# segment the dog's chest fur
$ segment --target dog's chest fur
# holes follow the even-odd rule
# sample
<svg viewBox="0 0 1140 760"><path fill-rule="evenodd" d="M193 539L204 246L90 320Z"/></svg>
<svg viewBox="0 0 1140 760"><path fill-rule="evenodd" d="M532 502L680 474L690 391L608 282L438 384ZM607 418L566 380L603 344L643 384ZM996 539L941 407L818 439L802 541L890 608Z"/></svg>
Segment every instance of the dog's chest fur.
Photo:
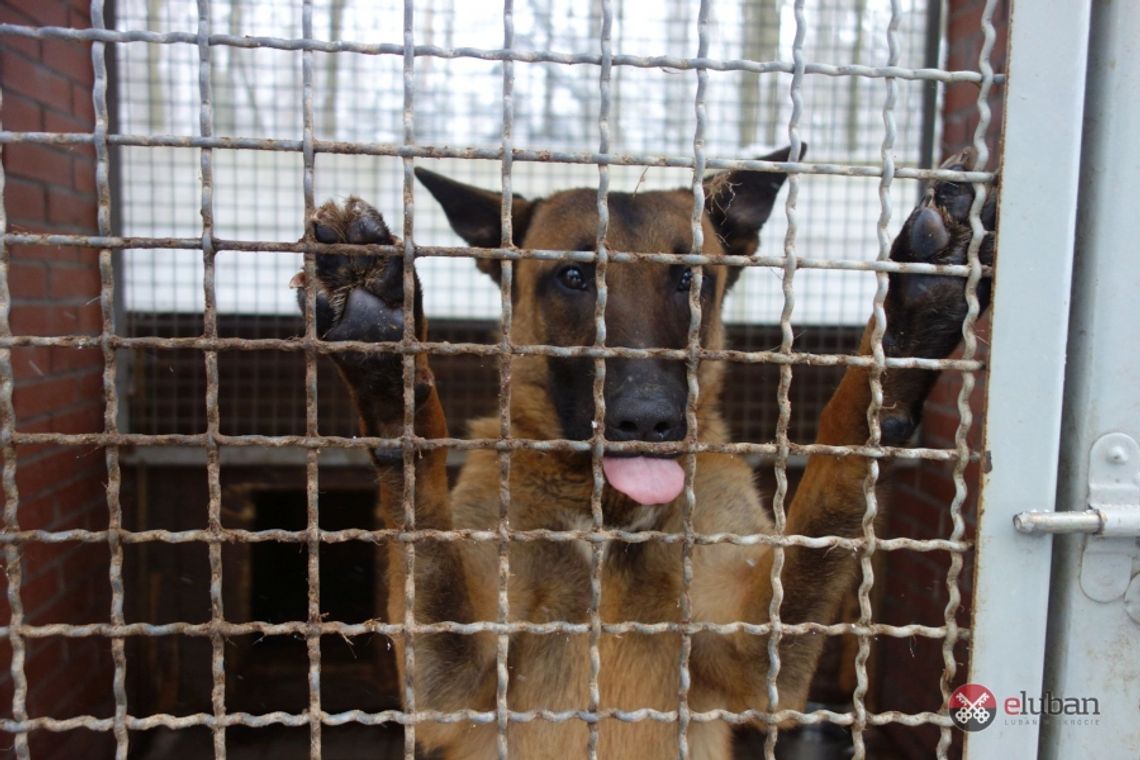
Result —
<svg viewBox="0 0 1140 760"><path fill-rule="evenodd" d="M509 553L510 580L508 585L511 619L524 622L588 624L592 607L591 578L597 551L600 568L600 619L604 624L675 623L682 619L682 543L657 539L622 541L612 534L602 543L563 537L512 542ZM641 633L631 630L600 635L602 697L606 705L622 709L676 709L680 639L676 633ZM565 456L534 457L516 455L511 468L510 528L517 530L595 531L590 509L592 485L589 469L567 467ZM582 709L587 695L590 664L588 632L515 636L511 643L512 697L521 700L519 709L555 708L551 700L557 697L563 709ZM695 532L769 533L770 522L759 506L746 464L723 457L698 458L693 525ZM690 556L693 578L689 588L691 619L725 623L738 617L730 589L711 582L728 570L745 578L766 550L763 545L714 544L694 546ZM456 528L497 529L499 514L499 472L493 452L474 451L451 497ZM656 531L682 536L681 504L648 507L610 503L611 490L603 491L604 531ZM498 547L484 543L473 584L493 589L499 586ZM750 495L734 503L726 493ZM607 679L606 672L624 677Z"/></svg>

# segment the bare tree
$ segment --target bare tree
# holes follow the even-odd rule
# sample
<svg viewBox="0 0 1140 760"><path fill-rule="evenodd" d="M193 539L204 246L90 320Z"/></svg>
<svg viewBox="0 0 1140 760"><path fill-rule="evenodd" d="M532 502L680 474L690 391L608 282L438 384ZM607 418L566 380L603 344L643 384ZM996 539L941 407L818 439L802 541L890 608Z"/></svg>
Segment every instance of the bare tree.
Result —
<svg viewBox="0 0 1140 760"><path fill-rule="evenodd" d="M674 142L671 149L680 149L685 141L685 114L692 113L693 101L686 83L689 81L688 72L666 71L667 77L664 90L665 100L665 138ZM669 11L666 24L666 43L669 47L669 52L686 57L695 55L695 50L690 49L691 4L685 0L669 0L668 5Z"/></svg>
<svg viewBox="0 0 1140 760"><path fill-rule="evenodd" d="M765 81L767 92L765 98L761 99L761 86L760 75L742 71L739 90L740 115L738 141L740 146L752 145L758 141L762 122L766 128L764 141L770 145L778 140L777 130L780 110L780 76L768 74ZM779 55L779 45L781 29L781 0L742 0L742 58L758 61L776 60ZM767 118L762 117L762 106L767 102Z"/></svg>
<svg viewBox="0 0 1140 760"><path fill-rule="evenodd" d="M148 120L150 129L154 132L162 132L167 131L164 121L163 105L165 96L161 75L161 63L160 56L166 46L151 44L145 45L149 75L147 79L148 83ZM159 15L166 4L162 0L147 0L146 20L148 31L160 31Z"/></svg>
<svg viewBox="0 0 1140 760"><path fill-rule="evenodd" d="M334 53L327 56L326 81L322 110L325 131L334 135L337 127L337 116L336 111L338 96L338 87L340 55ZM341 40L346 3L346 0L330 0L329 30L329 41Z"/></svg>
<svg viewBox="0 0 1140 760"><path fill-rule="evenodd" d="M847 150L852 153L856 151L860 131L859 118L860 111L859 106L862 83L861 77L848 77L848 98L846 118L846 130ZM864 26L867 13L867 0L855 0L854 21L855 38L850 60L858 64L865 63L864 58L865 37Z"/></svg>

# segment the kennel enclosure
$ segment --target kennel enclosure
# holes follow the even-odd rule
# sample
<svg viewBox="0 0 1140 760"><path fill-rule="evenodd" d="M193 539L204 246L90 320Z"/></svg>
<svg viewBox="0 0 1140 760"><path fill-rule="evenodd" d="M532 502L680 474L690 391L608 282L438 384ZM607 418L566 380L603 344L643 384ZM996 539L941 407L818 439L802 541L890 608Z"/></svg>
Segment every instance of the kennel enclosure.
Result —
<svg viewBox="0 0 1140 760"><path fill-rule="evenodd" d="M306 215L325 197L357 193L373 201L420 259L433 329L427 347L455 419L496 411L512 349L499 290L472 283L473 264L411 181L411 166L432 163L463 180L537 195L574 184L613 190L690 185L705 169L765 168L754 146L807 141L809 155L788 165L787 207L778 211L726 317L740 381L738 438L779 509L794 488L797 465L811 451L812 422L893 270L884 249L943 152L970 143L1002 170L1000 274L988 344L968 327L963 357L950 361L918 447L885 451L873 441L857 453L898 463L885 499L867 498L889 517L847 546L861 555L862 579L848 618L825 632L838 643L829 686L850 704L778 717L845 727L857 756L875 756L882 732L899 756L948 756L961 750L945 704L966 673L998 694L1099 691L1106 731L1045 720L1041 727L998 722L967 737L968 756L1067 756L1135 750L1136 682L1115 678L1133 664L1102 642L1136 639L1115 601L1091 604L1075 591L1056 591L1049 618L1050 539L1016 533L1011 520L1022 511L1084 507L1080 476L1057 478L1080 471L1098 434L1135 428L1111 380L1090 367L1128 353L1129 330L1107 331L1099 314L1135 275L1117 254L1134 219L1104 189L1135 150L1110 126L1084 124L1136 75L1124 65L1131 9L1086 3L1012 10L1004 3L856 3L863 15L821 3L507 4L477 19L455 4L410 2L373 12L349 3L200 4L4 4L1 134L4 191L0 339L0 436L4 461L7 672L1 725L18 757L57 757L80 750L141 758L151 743L195 736L205 756L236 756L264 730L291 728L313 758L350 730L413 725L423 717L401 710L383 635L402 636L408 621L383 621L378 542L400 538L374 521L364 450L333 372L285 286L312 247L298 242ZM1070 389L1117 406L1116 422L1086 423ZM1053 588L1079 575L1083 543L1064 543ZM500 700L495 711L465 717L501 725L523 719ZM684 721L740 718L690 714L684 702L674 716L684 756ZM759 744L769 757L791 738L781 729ZM975 284L984 273L977 261L950 272ZM953 176L989 188L992 170ZM1070 666L1056 658L1057 647L1088 653ZM1084 248L1070 291L1077 231ZM1096 615L1095 629L1063 622ZM400 754L412 740L385 734ZM1090 357L1066 370L1065 355ZM509 530L479 540L510 542Z"/></svg>

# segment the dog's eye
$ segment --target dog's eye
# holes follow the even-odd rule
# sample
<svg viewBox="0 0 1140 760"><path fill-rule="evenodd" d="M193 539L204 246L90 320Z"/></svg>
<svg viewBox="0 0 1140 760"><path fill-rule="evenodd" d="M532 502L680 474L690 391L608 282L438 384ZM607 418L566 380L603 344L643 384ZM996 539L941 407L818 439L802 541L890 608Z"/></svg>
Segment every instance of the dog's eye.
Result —
<svg viewBox="0 0 1140 760"><path fill-rule="evenodd" d="M677 289L679 291L683 291L687 292L690 288L692 280L692 269L685 269L681 274L678 282Z"/></svg>
<svg viewBox="0 0 1140 760"><path fill-rule="evenodd" d="M582 270L579 266L571 265L563 268L558 272L557 276L562 285L568 289L581 291L587 289L589 284Z"/></svg>

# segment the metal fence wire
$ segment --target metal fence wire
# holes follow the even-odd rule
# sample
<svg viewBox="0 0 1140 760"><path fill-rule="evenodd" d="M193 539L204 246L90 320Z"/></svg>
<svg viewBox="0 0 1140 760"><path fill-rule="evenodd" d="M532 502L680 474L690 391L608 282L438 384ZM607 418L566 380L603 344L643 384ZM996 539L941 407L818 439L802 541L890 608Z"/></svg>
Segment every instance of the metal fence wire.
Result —
<svg viewBox="0 0 1140 760"><path fill-rule="evenodd" d="M690 727L709 721L765 725L764 758L775 758L783 726L829 723L850 729L856 759L867 757L866 731L887 724L937 727L939 759L951 754L952 722L943 711L873 711L867 706L869 657L875 637L920 637L942 642L942 701L960 673L954 648L971 633L960 624L959 574L972 547L963 517L974 413L970 401L981 362L975 332L978 282L992 273L977 257L984 231L978 214L994 174L924 167L921 94L962 81L977 84L977 166L988 166L989 90L1001 78L991 68L996 0L985 2L976 72L925 65L927 7L872 1L852 23L872 63L812 59L808 39L847 12L821 2L661 3L680 28L679 47L637 46L639 1L597 0L577 18L560 4L506 1L493 18L500 38L460 45L461 31L436 35L441 3L407 1L372 18L400 18L371 41L355 41L352 20L367 12L348 3L255 4L237 19L239 6L200 0L189 19L148 16L140 3L122 2L116 23L95 0L88 28L0 23L3 39L91 45L94 127L90 133L0 130L0 146L91 146L95 154L98 215L94 235L11 229L0 206L0 415L8 617L0 632L10 648L11 707L0 723L20 760L34 757L29 738L40 732L110 732L118 759L134 756L139 731L208 730L214 758L227 758L227 738L236 728L308 727L308 757L322 758L322 731L333 726L394 724L404 727L403 757L414 758L417 727L428 722L494 724L499 758L508 757L507 727L523 721L583 722L590 732L589 757L597 757L599 724L608 720L676 724L678 757L690 757ZM432 298L431 268L480 258L502 261L502 283L490 302L474 296L452 314L429 301L429 313L493 319L499 333L492 340L417 340L409 312L401 341L386 344L332 343L317 339L311 286L300 337L252 336L222 329L244 294L232 279L245 277L286 294L287 272L301 266L311 284L319 252L401 256L405 294L413 293L413 262L429 262L424 294ZM602 518L603 450L644 451L653 445L604 441L606 360L618 357L660 357L686 362L688 391L682 531L613 530ZM424 541L487 542L498 550L497 619L465 623L416 621L414 581L407 582L404 620L329 620L322 605L322 547L346 543L399 544L409 579ZM701 219L707 170L757 169L787 173L785 213L775 240L757 256L716 258L776 286L777 345L713 351L701 345ZM98 250L101 322L97 335L13 333L8 254L13 246ZM103 429L94 433L34 432L17 429L12 351L29 347L98 350L102 357ZM107 526L103 529L23 529L16 481L18 448L40 446L97 447L105 453ZM595 344L576 348L515 343L510 290L514 263L528 258L569 259L596 264ZM607 265L645 260L693 267L688 342L682 350L606 346ZM593 359L596 431L590 440L532 440L511 434L511 359L531 355ZM946 274L965 279L968 308L960 356L945 360L886 357L882 344L889 273ZM475 249L450 242L425 244L412 167L436 158L502 179L503 247ZM423 438L413 427L415 356L478 357L497 366L497 437ZM415 527L416 458L440 450L497 452L501 501L496 529L445 531ZM22 574L37 546L62 544L105 546L111 600L106 623L29 623L22 602ZM342 390L318 371L328 354L347 351L391 351L403 356L405 416L400 436L379 439L325 426L319 400ZM590 551L590 620L539 624L514 621L507 596L513 542L585 542ZM592 457L591 524L575 530L518 530L509 524L511 456L519 450L586 452ZM205 526L188 529L124 528L123 475L128 456L166 448L201 451L208 498ZM660 542L681 547L680 623L600 620L603 548L613 542ZM304 525L295 529L226 527L223 517L223 451L301 451L304 463ZM127 622L124 552L135 545L204 547L207 554L209 613L207 621ZM693 528L695 453L724 451L762 462L774 479L775 534L702 534ZM61 638L105 641L113 666L111 715L29 715L28 646ZM495 709L436 712L416 706L414 635L433 632L496 636ZM512 190L558 170L573 182L594 173L599 221L595 251L521 250L510 243ZM767 440L720 444L697 442L698 362L708 360L775 367L776 425ZM785 534L785 512L795 460L817 454L867 457L862 535L852 538ZM694 621L690 598L694 546L771 546L773 596L768 623ZM693 193L692 252L643 254L607 249L608 192L631 177L674 185L679 171ZM224 604L224 548L242 544L291 544L304 551L307 602L300 619L235 621ZM769 637L768 711L694 710L689 703L692 637L704 632ZM884 369L942 369L961 376L954 447L885 446L878 425ZM919 183L939 179L974 183L973 237L966 265L899 263L888 259L892 233L908 214ZM127 648L132 639L190 637L209 645L210 709L184 714L156 713L128 698ZM266 353L290 357L303 369L301 429L286 434L236 431L223 420L221 365ZM298 711L238 712L227 700L227 641L242 636L303 638L307 657L307 708ZM321 452L402 451L404 526L376 528L323 528L320 511L336 509ZM793 433L792 381L797 373L852 366L871 369L870 439L858 447L805 443ZM676 709L617 709L600 704L600 637L620 634L677 635L680 674ZM510 707L512 635L589 637L589 699L579 710L518 710ZM379 635L404 641L400 709L329 711L321 638ZM880 461L942 461L954 467L950 534L936 540L876 535ZM790 545L857 553L861 571L855 621L781 623L783 556ZM778 645L784 635L809 634L857 639L850 710L792 710L780 706ZM124 411L125 365L177 353L193 357L202 371L201 418L182 430L139 429ZM890 625L874 620L875 555L898 551L949 553L944 625ZM860 278L849 294L854 310L872 315L872 353L812 352L796 345L802 281L820 272ZM326 194L370 191L404 241L395 247L293 242ZM801 193L816 180L828 189L870 186L875 202L870 260L823 243L804 249L827 210L846 209L838 238L862 221L852 196L837 196L804 219ZM878 114L877 124L845 116L835 144L798 162L758 161L747 148L770 137L798 147L837 118L835 111L806 112L805 93L832 84ZM436 108L447 100L441 68L483 66L482 122ZM780 20L763 45L731 47L714 33L760 8ZM668 88L668 130L635 123L656 108L635 95L656 83ZM126 103L139 86L177 93L187 85L194 98L158 116L159 100ZM291 193L301 192L280 225L263 219L263 193ZM162 192L166 167L190 159L196 187ZM247 25L299 11L297 29L281 35L250 34ZM781 101L769 135L756 103L740 103L741 90ZM558 47L558 14L568 14L586 36ZM259 62L273 59L299 69L298 82L266 73ZM765 315L745 294L729 318L753 322ZM383 162L396 169L398 195L381 179L361 177ZM519 96L545 77L550 111ZM807 320L815 324L850 325L845 307ZM730 107L749 112L752 126L717 121ZM471 129L467 142L448 142L449 118ZM326 162L342 172L326 191L317 168ZM919 29L904 59L900 27L904 21ZM292 324L274 296L261 312ZM710 100L721 80L729 75L727 100ZM585 112L558 110L577 93ZM152 131L137 117L139 107L152 109ZM219 58L241 75L219 79ZM177 273L187 253L201 266ZM341 102L329 87L353 89ZM117 81L118 113L107 90ZM161 319L180 328L161 335Z"/></svg>

